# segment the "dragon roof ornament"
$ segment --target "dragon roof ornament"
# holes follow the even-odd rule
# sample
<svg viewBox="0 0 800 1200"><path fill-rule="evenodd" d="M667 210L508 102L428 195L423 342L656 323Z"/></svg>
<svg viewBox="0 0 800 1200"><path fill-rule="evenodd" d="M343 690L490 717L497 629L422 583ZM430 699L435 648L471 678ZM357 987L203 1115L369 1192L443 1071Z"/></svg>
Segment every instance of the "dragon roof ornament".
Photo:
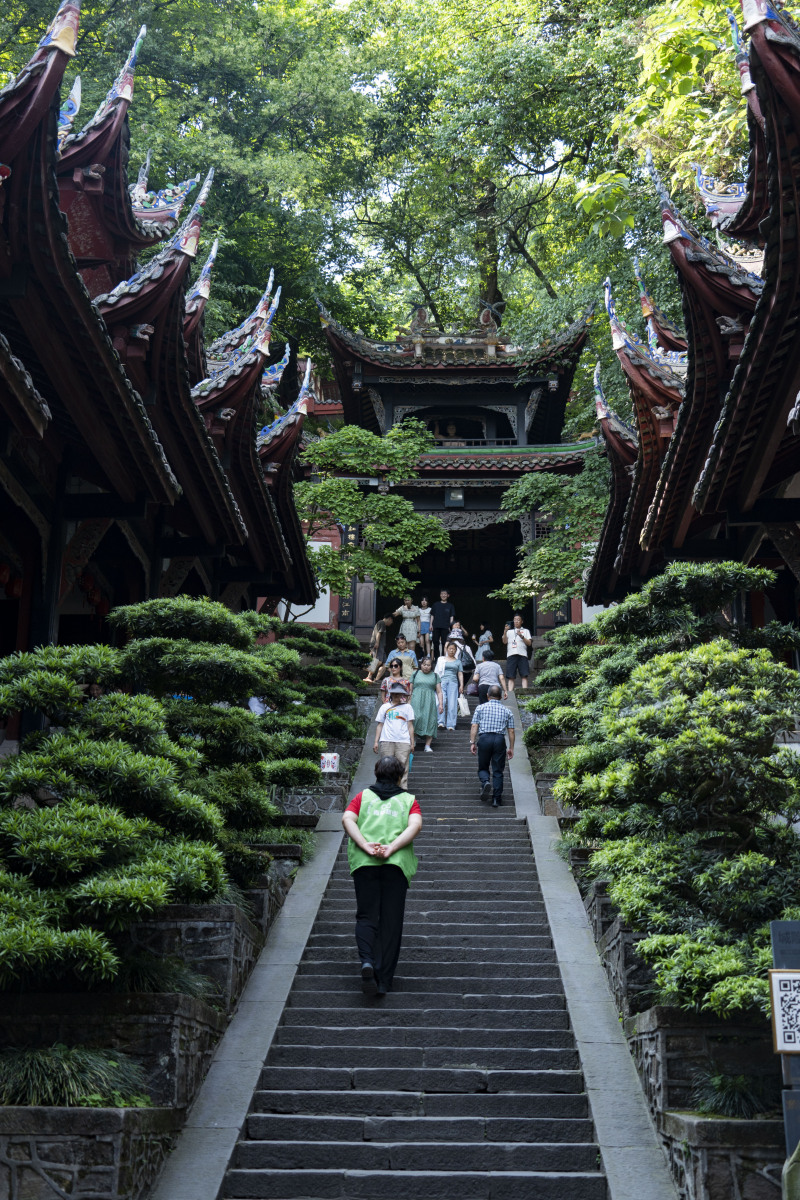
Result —
<svg viewBox="0 0 800 1200"><path fill-rule="evenodd" d="M208 257L201 270L200 274L186 296L186 311L193 311L199 303L207 301L211 287L211 274L217 254L219 245L218 237L214 242Z"/></svg>
<svg viewBox="0 0 800 1200"><path fill-rule="evenodd" d="M157 191L148 191L147 186L152 153L149 149L145 161L139 170L137 180L129 189L132 207L136 218L145 221L177 221L181 210L190 192L200 182L200 175L175 184L170 184Z"/></svg>
<svg viewBox="0 0 800 1200"><path fill-rule="evenodd" d="M265 329L270 330L280 300L282 288L278 287L275 296L266 312L251 327L252 331L242 344L228 353L227 357L223 359L208 357L209 378L214 378L234 367L250 355L258 346L261 335Z"/></svg>
<svg viewBox="0 0 800 1200"><path fill-rule="evenodd" d="M704 172L699 164L693 164L696 175L696 185L707 214L715 228L723 227L737 215L747 195L747 183L724 183Z"/></svg>
<svg viewBox="0 0 800 1200"><path fill-rule="evenodd" d="M38 44L36 58L41 50L48 53L58 49L70 57L75 57L80 15L80 0L63 0L55 16Z"/></svg>
<svg viewBox="0 0 800 1200"><path fill-rule="evenodd" d="M642 359L647 360L667 375L657 373L668 386L680 387L688 369L688 357L687 352L663 351L658 343L654 328L651 328L652 318L648 318L648 342L644 341L629 329L617 316L613 299L610 277L606 277L604 284L605 303L610 323L613 348L617 351L624 349L628 356L639 357L642 366L649 367Z"/></svg>
<svg viewBox="0 0 800 1200"><path fill-rule="evenodd" d="M284 355L279 361L265 368L262 377L261 383L262 387L271 388L279 383L290 360L291 352L288 341L285 345Z"/></svg>
<svg viewBox="0 0 800 1200"><path fill-rule="evenodd" d="M256 439L256 446L259 451L263 450L291 425L296 423L307 415L308 409L308 401L311 394L311 379L312 363L309 358L306 365L304 380L296 400L285 413L280 415L272 422L261 429L258 433Z"/></svg>
<svg viewBox="0 0 800 1200"><path fill-rule="evenodd" d="M646 156L646 164L662 207L663 241L668 245L679 240L686 244L686 257L691 261L700 262L710 273L725 275L733 286L750 289L756 296L761 294L764 285L761 277L743 268L727 253L702 235L678 210L654 165L652 155L648 149Z"/></svg>
<svg viewBox="0 0 800 1200"><path fill-rule="evenodd" d="M263 359L267 356L271 337L271 327L280 301L281 287L278 287L269 309L257 332L243 347L232 354L228 361L220 365L205 379L199 382L192 390L192 396L197 400L204 400L214 391L223 389L229 380L241 373L256 362L259 356Z"/></svg>
<svg viewBox="0 0 800 1200"><path fill-rule="evenodd" d="M271 269L266 287L253 311L238 326L216 338L209 348L209 356L223 358L228 353L244 346L266 317L270 309L271 297L275 271Z"/></svg>
<svg viewBox="0 0 800 1200"><path fill-rule="evenodd" d="M598 360L595 367L593 378L595 394L596 412L598 421L606 421L608 426L624 440L629 442L634 446L638 445L638 436L636 430L630 425L622 420L615 411L611 409L604 394L601 381L601 365Z"/></svg>
<svg viewBox="0 0 800 1200"><path fill-rule="evenodd" d="M62 149L79 143L94 129L100 125L121 103L129 103L133 96L135 68L138 55L146 33L146 26L142 25L135 41L123 66L106 96L88 123L77 133L72 133L63 139Z"/></svg>
<svg viewBox="0 0 800 1200"><path fill-rule="evenodd" d="M654 320L661 328L671 334L674 339L686 343L686 334L677 323L673 322L657 304L647 287L638 257L634 256L633 263L635 276L640 290L640 301L643 315L646 321Z"/></svg>
<svg viewBox="0 0 800 1200"><path fill-rule="evenodd" d="M731 34L733 47L736 52L736 64L740 74L742 94L746 96L755 88L750 71L749 56L748 49L744 46L736 17L731 9L727 7L726 12L731 28Z"/></svg>
<svg viewBox="0 0 800 1200"><path fill-rule="evenodd" d="M76 76L68 96L59 112L57 127L57 153L60 153L64 141L71 133L75 119L80 109L81 103L81 76Z"/></svg>
<svg viewBox="0 0 800 1200"><path fill-rule="evenodd" d="M130 295L138 294L148 282L158 280L164 273L167 263L176 251L190 257L195 257L197 252L202 215L214 175L214 168L210 168L197 200L189 213L170 241L163 246L161 250L140 269L127 279L122 281L111 291L95 297L94 303L104 308L112 306Z"/></svg>

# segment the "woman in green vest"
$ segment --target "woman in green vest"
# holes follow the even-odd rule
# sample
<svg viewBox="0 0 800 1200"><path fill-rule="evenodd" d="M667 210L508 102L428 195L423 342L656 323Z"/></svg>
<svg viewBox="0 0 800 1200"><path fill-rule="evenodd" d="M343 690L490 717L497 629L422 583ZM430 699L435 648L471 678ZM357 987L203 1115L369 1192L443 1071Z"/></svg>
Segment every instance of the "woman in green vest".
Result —
<svg viewBox="0 0 800 1200"><path fill-rule="evenodd" d="M416 798L401 788L400 782L405 766L396 756L383 755L375 766L375 783L354 797L343 814L342 822L348 837L348 858L357 899L356 932L362 988L365 994L383 996L390 991L400 951L406 892L418 865L413 843L422 826L422 813Z"/></svg>

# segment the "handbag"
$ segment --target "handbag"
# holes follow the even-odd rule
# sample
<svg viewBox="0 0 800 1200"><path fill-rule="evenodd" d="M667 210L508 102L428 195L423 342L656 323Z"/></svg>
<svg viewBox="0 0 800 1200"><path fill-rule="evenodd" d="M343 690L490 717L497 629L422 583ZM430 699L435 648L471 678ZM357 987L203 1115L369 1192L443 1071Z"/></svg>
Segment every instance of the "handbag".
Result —
<svg viewBox="0 0 800 1200"><path fill-rule="evenodd" d="M465 690L465 694L468 696L475 696L479 695L479 685L471 680L468 684Z"/></svg>
<svg viewBox="0 0 800 1200"><path fill-rule="evenodd" d="M470 715L470 708L466 696L462 694L458 699L458 716L467 717Z"/></svg>

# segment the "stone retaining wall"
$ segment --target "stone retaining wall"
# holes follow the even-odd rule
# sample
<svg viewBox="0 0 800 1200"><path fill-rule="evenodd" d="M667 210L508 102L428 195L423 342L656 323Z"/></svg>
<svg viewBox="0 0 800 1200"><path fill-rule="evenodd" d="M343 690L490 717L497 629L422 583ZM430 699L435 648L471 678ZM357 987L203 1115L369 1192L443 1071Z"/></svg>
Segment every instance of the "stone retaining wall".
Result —
<svg viewBox="0 0 800 1200"><path fill-rule="evenodd" d="M208 1069L215 1045L226 1025L223 1015L199 1000L176 994L91 994L48 994L4 995L0 1007L0 1046L49 1046L55 1043L120 1050L140 1061L147 1075L147 1089L155 1104L184 1109L191 1103ZM7 1200L1 1186L0 1199Z"/></svg>
<svg viewBox="0 0 800 1200"><path fill-rule="evenodd" d="M343 812L349 791L349 777L347 773L338 772L329 774L321 787L286 789L279 792L279 802L284 814L316 818L320 813L334 811Z"/></svg>
<svg viewBox="0 0 800 1200"><path fill-rule="evenodd" d="M636 953L635 947L644 936L631 930L616 916L597 942L597 948L607 976L611 990L620 1013L626 1017L642 1011L651 1004L650 991L653 980L653 974L650 968Z"/></svg>
<svg viewBox="0 0 800 1200"><path fill-rule="evenodd" d="M691 1113L665 1112L658 1117L657 1126L681 1200L781 1200L781 1175L785 1154L783 1122L778 1120L751 1121L704 1118Z"/></svg>
<svg viewBox="0 0 800 1200"><path fill-rule="evenodd" d="M777 1103L780 1097L781 1077L779 1059L773 1054L770 1026L766 1019L727 1021L671 1007L656 1006L625 1020L625 1032L651 1111L654 1115L675 1109L689 1109L692 1105L693 1077L697 1070L712 1067L728 1075L746 1075L759 1081L762 1086L773 1092Z"/></svg>
<svg viewBox="0 0 800 1200"><path fill-rule="evenodd" d="M182 1117L171 1109L81 1109L0 1107L0 1197L4 1200L98 1200L143 1200L176 1140Z"/></svg>
<svg viewBox="0 0 800 1200"><path fill-rule="evenodd" d="M169 905L159 910L151 919L131 925L129 932L129 943L132 949L142 950L157 956L179 958L195 970L211 979L218 999L226 1011L230 1011L240 996L263 943L261 931L236 905Z"/></svg>

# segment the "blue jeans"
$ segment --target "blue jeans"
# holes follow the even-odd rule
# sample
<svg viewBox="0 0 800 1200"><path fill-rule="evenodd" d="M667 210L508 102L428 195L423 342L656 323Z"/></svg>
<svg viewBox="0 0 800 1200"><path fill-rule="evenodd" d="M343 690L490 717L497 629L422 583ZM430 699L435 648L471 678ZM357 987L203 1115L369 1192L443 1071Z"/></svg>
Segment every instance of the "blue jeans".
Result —
<svg viewBox="0 0 800 1200"><path fill-rule="evenodd" d="M438 722L441 727L446 724L449 729L455 728L457 718L458 692L458 680L445 678L442 682L444 709L443 713L439 715Z"/></svg>
<svg viewBox="0 0 800 1200"><path fill-rule="evenodd" d="M478 772L482 785L490 781L489 767L491 762L493 800L498 801L502 799L503 783L503 777L506 761L506 744L504 734L496 733L479 734L477 741L478 763Z"/></svg>

